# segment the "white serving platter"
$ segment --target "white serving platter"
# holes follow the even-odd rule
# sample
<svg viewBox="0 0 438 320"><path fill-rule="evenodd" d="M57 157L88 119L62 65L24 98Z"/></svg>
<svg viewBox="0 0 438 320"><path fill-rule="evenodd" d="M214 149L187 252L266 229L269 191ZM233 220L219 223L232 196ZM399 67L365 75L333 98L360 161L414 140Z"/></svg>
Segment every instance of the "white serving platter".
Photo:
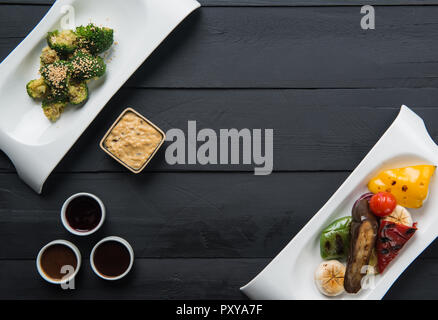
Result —
<svg viewBox="0 0 438 320"><path fill-rule="evenodd" d="M49 175L80 136L111 98L148 57L179 23L200 5L196 0L58 0L42 20L26 38L0 65L0 94L2 101L0 108L0 148L12 161L20 177L37 193L41 193L44 183ZM118 44L113 47L108 64L106 77L90 84L90 99L81 107L70 107L55 124L46 119L39 104L28 97L25 89L27 82L38 77L39 59L42 50L46 45L46 32L60 28L60 22L64 14L61 8L69 4L75 8L75 21L77 26L93 23L115 29L115 40Z"/></svg>
<svg viewBox="0 0 438 320"><path fill-rule="evenodd" d="M335 298L323 296L314 285L314 272L322 260L319 247L319 237L322 230L331 222L337 218L350 215L353 204L361 194L368 192L367 184L371 177L381 170L420 164L438 165L438 148L429 135L425 127L423 120L406 106L402 106L400 113L394 122L365 158L342 185L320 210L266 268L248 284L241 289L247 296L253 299L279 300L294 299L381 299L401 274L436 238L438 234L438 179L436 175L432 178L428 198L423 207L419 209L410 209L413 219L418 222L418 230L412 239L407 243L398 256L383 273L375 278L375 288L362 290L356 295L343 294Z"/></svg>

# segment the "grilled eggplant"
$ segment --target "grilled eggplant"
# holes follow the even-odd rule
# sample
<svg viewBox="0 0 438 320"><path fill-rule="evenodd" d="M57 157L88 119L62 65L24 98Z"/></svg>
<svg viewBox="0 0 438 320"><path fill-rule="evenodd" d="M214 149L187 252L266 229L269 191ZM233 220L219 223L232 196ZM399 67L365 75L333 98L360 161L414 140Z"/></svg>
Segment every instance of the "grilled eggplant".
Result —
<svg viewBox="0 0 438 320"><path fill-rule="evenodd" d="M361 281L366 272L364 272L363 267L369 265L369 263L376 241L378 229L378 222L376 218L369 209L368 199L362 199L357 201L352 212L352 220L350 232L351 239L344 283L345 290L349 293L356 293L360 291L361 287Z"/></svg>

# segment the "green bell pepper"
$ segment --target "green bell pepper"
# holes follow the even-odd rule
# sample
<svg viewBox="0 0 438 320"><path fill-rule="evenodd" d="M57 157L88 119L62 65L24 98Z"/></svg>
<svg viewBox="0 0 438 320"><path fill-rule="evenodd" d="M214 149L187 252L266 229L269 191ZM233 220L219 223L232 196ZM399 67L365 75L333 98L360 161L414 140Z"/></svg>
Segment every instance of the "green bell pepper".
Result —
<svg viewBox="0 0 438 320"><path fill-rule="evenodd" d="M322 231L320 238L320 249L321 257L326 260L337 259L343 259L347 258L348 253L350 245L350 227L352 219L351 215L336 220L332 222L329 226Z"/></svg>

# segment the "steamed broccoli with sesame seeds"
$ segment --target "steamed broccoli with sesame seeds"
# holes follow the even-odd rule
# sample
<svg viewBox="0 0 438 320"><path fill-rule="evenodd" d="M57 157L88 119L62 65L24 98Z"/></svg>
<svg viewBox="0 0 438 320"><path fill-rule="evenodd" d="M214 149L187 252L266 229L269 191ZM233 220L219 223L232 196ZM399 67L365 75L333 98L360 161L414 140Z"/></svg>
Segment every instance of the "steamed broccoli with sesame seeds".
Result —
<svg viewBox="0 0 438 320"><path fill-rule="evenodd" d="M95 79L101 77L105 74L106 70L106 65L103 59L99 56L94 56L90 54L80 50L78 50L70 61L71 70L72 78L78 80L88 80Z"/></svg>
<svg viewBox="0 0 438 320"><path fill-rule="evenodd" d="M47 99L45 99L42 104L43 111L45 115L50 121L54 122L58 120L63 112L64 112L65 107L67 106L67 102L63 101Z"/></svg>
<svg viewBox="0 0 438 320"><path fill-rule="evenodd" d="M69 84L68 92L69 102L73 105L78 105L85 102L88 98L89 95L88 88L86 81L81 82L77 82L73 81Z"/></svg>
<svg viewBox="0 0 438 320"><path fill-rule="evenodd" d="M94 54L98 54L102 53L107 50L111 47L114 41L114 33L113 29L103 27L103 28L98 27L91 23L86 26L81 26L76 29L76 34L78 38L77 42L79 47L87 49L90 53Z"/></svg>
<svg viewBox="0 0 438 320"><path fill-rule="evenodd" d="M42 77L39 79L33 80L29 82L26 86L27 92L30 97L34 99L42 99L48 94L49 90L49 88Z"/></svg>
<svg viewBox="0 0 438 320"><path fill-rule="evenodd" d="M78 48L77 43L78 38L75 33L71 30L66 30L60 31L56 30L48 33L47 40L49 47L54 50L63 55L68 54L74 52Z"/></svg>
<svg viewBox="0 0 438 320"><path fill-rule="evenodd" d="M40 72L47 85L50 87L52 96L58 99L66 97L68 93L68 86L71 74L71 67L70 63L66 61L61 60L51 64L41 67Z"/></svg>
<svg viewBox="0 0 438 320"><path fill-rule="evenodd" d="M60 60L60 58L57 52L49 47L49 45L42 50L42 53L40 57L41 64L44 65L52 64L53 63Z"/></svg>
<svg viewBox="0 0 438 320"><path fill-rule="evenodd" d="M112 29L98 27L92 24L79 27L75 30L57 30L48 33L47 38L48 46L43 49L40 58L40 72L41 78L31 81L26 85L27 93L32 99L42 99L42 108L46 117L53 122L59 119L65 108L69 105L78 105L83 103L88 99L89 95L88 82L103 76L106 71L106 65L104 59L98 55L110 48L114 41L113 37L114 33Z"/></svg>

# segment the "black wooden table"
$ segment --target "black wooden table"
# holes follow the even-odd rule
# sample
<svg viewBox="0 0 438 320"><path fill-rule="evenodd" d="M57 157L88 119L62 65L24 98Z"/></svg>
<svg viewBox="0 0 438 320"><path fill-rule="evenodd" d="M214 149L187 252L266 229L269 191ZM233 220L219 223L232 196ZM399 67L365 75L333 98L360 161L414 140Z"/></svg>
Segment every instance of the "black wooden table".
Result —
<svg viewBox="0 0 438 320"><path fill-rule="evenodd" d="M146 299L205 298L241 299L239 287L255 276L290 240L321 207L366 154L397 115L400 105L406 104L423 117L434 139L438 141L438 1L401 0L363 1L359 4L376 4L376 29L365 31L360 28L360 7L352 0L202 0L203 7L188 18L159 48L114 97L49 178L42 196L38 196L20 181L13 166L4 155L0 154L0 299ZM98 143L108 127L126 106L132 106L165 130L173 128L187 129L187 120L196 120L199 128L274 128L274 173L268 177L253 176L253 166L239 165L231 166L167 165L161 151L142 175L134 176L98 149ZM47 242L60 238L70 240L79 246L85 259L73 291L64 291L41 280L35 268L35 258L38 251ZM107 222L97 235L83 239L72 236L61 225L59 213L63 201L71 194L82 191L94 193L103 198L108 210ZM136 256L133 272L125 279L116 283L101 282L92 272L87 258L93 245L107 235L120 235L132 243ZM51 0L2 0L0 4L0 61L31 31L49 8ZM435 241L403 274L385 297L389 299L416 298L438 298L438 245Z"/></svg>

